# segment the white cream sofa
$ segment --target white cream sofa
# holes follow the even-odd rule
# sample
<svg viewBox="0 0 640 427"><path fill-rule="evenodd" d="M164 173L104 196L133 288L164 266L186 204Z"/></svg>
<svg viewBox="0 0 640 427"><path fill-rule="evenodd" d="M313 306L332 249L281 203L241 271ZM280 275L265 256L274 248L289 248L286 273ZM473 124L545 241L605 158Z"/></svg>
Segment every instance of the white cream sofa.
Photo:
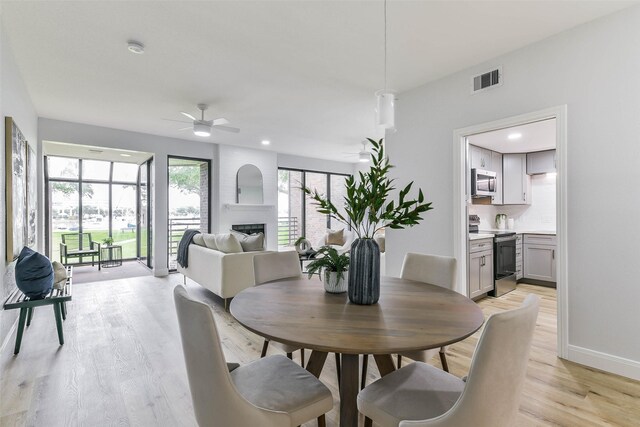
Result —
<svg viewBox="0 0 640 427"><path fill-rule="evenodd" d="M342 246L336 245L329 245L336 249L340 254L347 253L350 251L352 243L353 243L357 236L354 232L348 230L344 230L344 237L345 241ZM326 246L327 238L326 232L321 239L317 242L314 248L316 250L321 247Z"/></svg>
<svg viewBox="0 0 640 427"><path fill-rule="evenodd" d="M177 270L185 276L185 283L187 278L191 279L225 300L225 308L227 308L229 299L233 297L241 291L255 284L253 261L254 255L268 252L260 251L236 253L226 253L191 243L188 250L188 268L183 268L179 264Z"/></svg>

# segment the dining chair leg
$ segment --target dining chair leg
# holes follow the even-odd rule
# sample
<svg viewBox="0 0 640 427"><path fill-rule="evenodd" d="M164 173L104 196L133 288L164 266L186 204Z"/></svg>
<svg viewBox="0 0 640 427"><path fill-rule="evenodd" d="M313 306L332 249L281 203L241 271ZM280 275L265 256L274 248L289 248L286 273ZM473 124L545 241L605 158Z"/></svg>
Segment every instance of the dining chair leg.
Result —
<svg viewBox="0 0 640 427"><path fill-rule="evenodd" d="M364 353L362 363L361 384L360 388L361 390L365 387L368 367L368 363L369 355Z"/></svg>
<svg viewBox="0 0 640 427"><path fill-rule="evenodd" d="M399 353L397 356L397 369L400 369L401 367L402 357Z"/></svg>
<svg viewBox="0 0 640 427"><path fill-rule="evenodd" d="M364 426L367 427L372 427L373 425L372 420L370 418L366 417L365 416Z"/></svg>
<svg viewBox="0 0 640 427"><path fill-rule="evenodd" d="M442 366L444 371L449 372L449 369L444 349L440 349L439 353Z"/></svg>
<svg viewBox="0 0 640 427"><path fill-rule="evenodd" d="M263 345L262 352L261 350L261 355L260 357L262 358L266 356L268 347L269 345L269 341L265 339Z"/></svg>
<svg viewBox="0 0 640 427"><path fill-rule="evenodd" d="M304 369L305 363L305 349L303 348L300 349L301 357L301 365Z"/></svg>
<svg viewBox="0 0 640 427"><path fill-rule="evenodd" d="M287 357L292 360L293 360L293 354L291 353L286 353Z"/></svg>
<svg viewBox="0 0 640 427"><path fill-rule="evenodd" d="M318 427L326 427L326 423L325 414L324 414L319 417L318 418Z"/></svg>
<svg viewBox="0 0 640 427"><path fill-rule="evenodd" d="M336 370L337 374L338 382L338 387L340 388L341 368L340 354L339 353L335 353Z"/></svg>

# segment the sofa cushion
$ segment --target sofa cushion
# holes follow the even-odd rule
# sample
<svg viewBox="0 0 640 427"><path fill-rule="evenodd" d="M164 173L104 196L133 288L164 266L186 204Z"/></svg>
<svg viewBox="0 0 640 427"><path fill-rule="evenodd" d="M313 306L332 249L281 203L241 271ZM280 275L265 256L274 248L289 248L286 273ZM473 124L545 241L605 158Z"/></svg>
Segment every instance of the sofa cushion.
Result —
<svg viewBox="0 0 640 427"><path fill-rule="evenodd" d="M192 241L195 245L206 247L204 240L204 234L200 233L202 234L197 234L193 236Z"/></svg>
<svg viewBox="0 0 640 427"><path fill-rule="evenodd" d="M218 248L217 244L216 243L216 235L214 234L202 234L204 245L206 247L210 249L217 250Z"/></svg>
<svg viewBox="0 0 640 427"><path fill-rule="evenodd" d="M374 238L375 241L378 245L381 253L384 253L385 251L385 234L380 233L375 235Z"/></svg>
<svg viewBox="0 0 640 427"><path fill-rule="evenodd" d="M264 238L264 234L261 232L250 235L236 231L232 231L232 234L236 236L244 252L263 251L265 245Z"/></svg>
<svg viewBox="0 0 640 427"><path fill-rule="evenodd" d="M327 230L326 243L328 245L335 245L340 246L344 245L345 241L344 233L344 229L339 229L341 230Z"/></svg>
<svg viewBox="0 0 640 427"><path fill-rule="evenodd" d="M215 243L219 251L226 253L242 253L243 249L240 243L235 235L230 233L220 234L215 235Z"/></svg>

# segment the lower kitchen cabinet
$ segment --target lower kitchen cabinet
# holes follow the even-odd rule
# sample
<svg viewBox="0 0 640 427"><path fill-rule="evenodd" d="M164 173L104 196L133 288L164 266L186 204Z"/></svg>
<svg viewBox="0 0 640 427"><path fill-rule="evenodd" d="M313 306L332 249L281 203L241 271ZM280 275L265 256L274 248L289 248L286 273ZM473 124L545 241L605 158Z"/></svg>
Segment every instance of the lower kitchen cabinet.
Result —
<svg viewBox="0 0 640 427"><path fill-rule="evenodd" d="M468 293L470 298L474 298L490 292L494 289L493 251L493 239L484 239L470 242L470 248L468 258L469 272L469 286Z"/></svg>
<svg viewBox="0 0 640 427"><path fill-rule="evenodd" d="M556 236L546 235L525 235L524 242L524 278L544 281L549 282L556 282Z"/></svg>

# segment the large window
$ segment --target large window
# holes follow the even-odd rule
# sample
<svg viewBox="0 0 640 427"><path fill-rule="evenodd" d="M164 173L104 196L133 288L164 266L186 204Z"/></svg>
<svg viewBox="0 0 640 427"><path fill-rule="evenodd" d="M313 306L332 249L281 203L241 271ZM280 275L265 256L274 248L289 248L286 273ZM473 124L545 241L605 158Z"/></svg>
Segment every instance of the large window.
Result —
<svg viewBox="0 0 640 427"><path fill-rule="evenodd" d="M302 188L304 186L315 189L324 196L328 196L341 212L344 212L345 181L348 175L334 174L324 172L306 171L286 169L279 169L278 174L278 246L291 246L297 238L303 236L316 247L325 234L328 228L337 229L345 226L326 215L318 213L312 200L303 193Z"/></svg>
<svg viewBox="0 0 640 427"><path fill-rule="evenodd" d="M140 208L138 203L140 187L139 182L139 168L138 164L55 157L48 156L45 161L48 195L48 254L52 260L60 260L61 235L83 232L90 233L93 240L102 243L105 238L112 236L114 244L122 246L123 259L145 258L146 254L146 242L139 242L138 212ZM75 258L66 261L70 263L88 261ZM147 237L146 229L143 238ZM145 211L142 216L147 216Z"/></svg>

